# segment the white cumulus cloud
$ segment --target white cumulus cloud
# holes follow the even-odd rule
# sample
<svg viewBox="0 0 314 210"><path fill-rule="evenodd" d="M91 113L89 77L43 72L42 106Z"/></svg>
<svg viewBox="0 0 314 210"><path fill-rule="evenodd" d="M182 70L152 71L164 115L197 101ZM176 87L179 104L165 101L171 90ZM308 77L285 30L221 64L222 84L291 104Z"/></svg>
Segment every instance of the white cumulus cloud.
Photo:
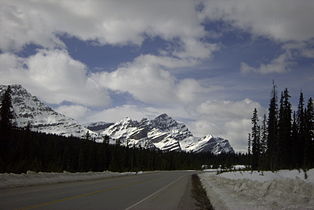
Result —
<svg viewBox="0 0 314 210"><path fill-rule="evenodd" d="M271 61L270 63L266 64L262 64L258 67L253 67L243 62L241 64L240 69L242 73L249 73L251 72L263 74L278 73L285 73L289 71L291 66L294 63L291 61L291 57L288 52L285 53L280 55L276 58Z"/></svg>
<svg viewBox="0 0 314 210"><path fill-rule="evenodd" d="M223 20L228 22L235 26L252 32L257 35L267 36L276 40L285 41L292 40L301 41L308 40L314 37L313 17L314 5L314 1L306 0L262 0L264 1L256 0L200 0L205 5L201 15L204 19L208 18L212 20Z"/></svg>
<svg viewBox="0 0 314 210"><path fill-rule="evenodd" d="M113 90L113 91L126 92L130 93L134 98L145 103L162 105L166 104L170 105L195 102L199 100L204 94L209 92L211 88L203 87L198 80L190 79L176 79L167 69L175 68L182 65L184 61L177 59L170 59L159 56L146 55L137 57L134 61L123 65L113 72L107 72L95 73L92 78L105 88Z"/></svg>
<svg viewBox="0 0 314 210"><path fill-rule="evenodd" d="M33 94L39 97L48 103L59 104L64 101L67 101L80 104L92 106L101 106L110 103L110 98L104 88L101 87L91 79L87 72L86 66L82 63L71 58L66 51L60 50L40 50L34 55L27 58L21 58L9 53L4 53L0 54L0 82L3 84L12 84L14 83L21 84Z"/></svg>
<svg viewBox="0 0 314 210"><path fill-rule="evenodd" d="M78 105L63 105L58 107L54 110L56 111L63 114L68 117L70 117L76 120L80 121L84 121L84 120L91 111L90 109L84 106Z"/></svg>

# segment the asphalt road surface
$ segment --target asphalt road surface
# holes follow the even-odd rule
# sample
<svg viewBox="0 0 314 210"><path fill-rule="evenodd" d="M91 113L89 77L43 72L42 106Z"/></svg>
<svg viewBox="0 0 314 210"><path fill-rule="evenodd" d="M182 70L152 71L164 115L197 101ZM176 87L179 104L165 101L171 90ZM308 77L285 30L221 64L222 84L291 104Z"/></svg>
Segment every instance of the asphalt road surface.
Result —
<svg viewBox="0 0 314 210"><path fill-rule="evenodd" d="M146 173L138 175L108 178L101 179L90 181L85 181L25 187L0 190L0 210L13 209L65 209L69 210L90 209L108 209L112 210L119 209L147 209L151 210L156 209L195 209L194 201L191 197L191 174L196 172L184 171L171 171L167 172L160 172Z"/></svg>

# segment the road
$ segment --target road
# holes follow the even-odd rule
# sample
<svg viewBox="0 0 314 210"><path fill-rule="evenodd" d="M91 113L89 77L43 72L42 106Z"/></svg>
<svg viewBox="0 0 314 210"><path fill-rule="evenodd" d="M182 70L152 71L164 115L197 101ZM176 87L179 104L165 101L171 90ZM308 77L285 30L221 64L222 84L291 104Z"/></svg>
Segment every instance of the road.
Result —
<svg viewBox="0 0 314 210"><path fill-rule="evenodd" d="M170 171L166 172L161 172L145 173L137 175L117 177L107 178L90 181L86 181L45 185L7 189L0 190L0 210L13 209L68 209L78 210L81 209L108 209L112 210L119 209L151 209L195 209L194 202L190 195L191 187L191 174L196 172L182 171Z"/></svg>

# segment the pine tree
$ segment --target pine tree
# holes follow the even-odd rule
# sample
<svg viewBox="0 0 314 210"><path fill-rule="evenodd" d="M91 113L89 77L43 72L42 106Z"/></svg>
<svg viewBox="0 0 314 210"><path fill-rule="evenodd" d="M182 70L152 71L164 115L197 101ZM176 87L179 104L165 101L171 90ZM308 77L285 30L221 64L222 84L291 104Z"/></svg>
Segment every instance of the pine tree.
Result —
<svg viewBox="0 0 314 210"><path fill-rule="evenodd" d="M298 129L296 117L296 112L294 112L293 116L292 131L291 136L292 150L291 148L292 154L292 162L293 168L298 168L298 146L299 148L298 141Z"/></svg>
<svg viewBox="0 0 314 210"><path fill-rule="evenodd" d="M260 129L258 125L258 118L257 109L255 108L253 112L252 123L252 131L251 135L252 141L252 169L254 170L258 169L259 165L260 153Z"/></svg>
<svg viewBox="0 0 314 210"><path fill-rule="evenodd" d="M292 168L291 161L292 163L291 156L292 149L291 134L291 115L292 111L291 109L291 105L289 101L290 96L287 89L285 89L281 96L280 105L279 117L278 128L278 149L279 167L282 168Z"/></svg>
<svg viewBox="0 0 314 210"><path fill-rule="evenodd" d="M273 84L272 97L270 101L268 117L267 134L268 132L267 141L267 157L269 169L273 171L277 169L277 155L278 149L277 145L278 131L278 119L277 114L278 116L277 105L277 93L275 84Z"/></svg>
<svg viewBox="0 0 314 210"><path fill-rule="evenodd" d="M308 102L307 107L305 113L305 139L304 146L305 144L304 155L304 168L308 169L309 168L313 165L312 161L312 159L313 161L311 152L313 152L313 140L314 136L313 134L314 130L313 129L314 115L312 98L310 98Z"/></svg>
<svg viewBox="0 0 314 210"><path fill-rule="evenodd" d="M11 121L13 117L12 107L11 90L10 86L8 86L8 87L4 94L1 105L1 111L0 115L1 119L1 128L3 131L7 131L8 130L12 127L12 123Z"/></svg>
<svg viewBox="0 0 314 210"><path fill-rule="evenodd" d="M261 128L261 154L265 155L264 154L266 153L267 149L267 119L265 114L264 113L263 120Z"/></svg>
<svg viewBox="0 0 314 210"><path fill-rule="evenodd" d="M303 94L304 93L300 92L299 102L298 106L297 115L297 123L299 127L300 130L301 123L302 125L304 122L304 99Z"/></svg>
<svg viewBox="0 0 314 210"><path fill-rule="evenodd" d="M299 105L298 103L297 118L296 116L297 122L298 131L297 140L297 167L300 168L304 166L304 158L305 140L305 120L304 103L304 99L303 94L304 93L300 92Z"/></svg>

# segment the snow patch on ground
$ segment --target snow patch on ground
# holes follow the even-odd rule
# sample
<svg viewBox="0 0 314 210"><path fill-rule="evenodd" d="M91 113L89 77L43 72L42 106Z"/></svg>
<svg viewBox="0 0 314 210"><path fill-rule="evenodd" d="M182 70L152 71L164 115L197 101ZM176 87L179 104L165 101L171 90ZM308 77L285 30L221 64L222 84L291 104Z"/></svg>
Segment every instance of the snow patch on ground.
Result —
<svg viewBox="0 0 314 210"><path fill-rule="evenodd" d="M198 174L212 204L215 209L314 209L314 168L306 172L308 177L309 178L305 179L305 174L296 170L282 170L274 173L272 172L255 172L251 173L250 171L240 172L229 172L216 175L212 172Z"/></svg>
<svg viewBox="0 0 314 210"><path fill-rule="evenodd" d="M48 184L66 182L79 181L97 179L108 177L128 175L132 175L139 174L136 172L124 172L122 173L106 171L102 172L78 172L74 173L66 172L61 173L47 172L36 172L28 171L27 173L17 174L10 173L6 173L0 174L0 188L6 188L26 186L36 185L43 184ZM140 174L144 172L139 172Z"/></svg>

